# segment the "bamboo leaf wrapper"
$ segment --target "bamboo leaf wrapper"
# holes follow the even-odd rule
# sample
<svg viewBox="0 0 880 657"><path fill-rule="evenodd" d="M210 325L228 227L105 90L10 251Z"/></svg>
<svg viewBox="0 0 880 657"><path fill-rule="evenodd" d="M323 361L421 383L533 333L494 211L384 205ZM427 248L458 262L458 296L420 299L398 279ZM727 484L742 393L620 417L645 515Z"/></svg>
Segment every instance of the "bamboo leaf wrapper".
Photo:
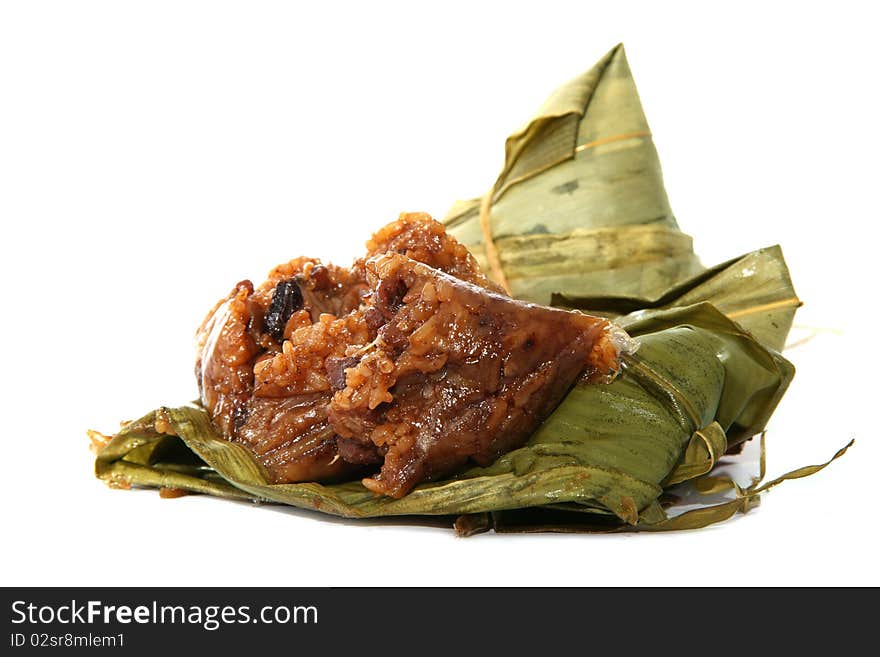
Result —
<svg viewBox="0 0 880 657"><path fill-rule="evenodd" d="M618 45L588 71L557 90L525 127L507 139L505 166L489 193L491 200L491 232L514 297L547 304L552 294L653 297L701 270L690 237L680 231L665 192L659 161L622 45ZM444 220L450 233L468 246L487 271L491 269L485 254L485 239L479 222L480 199L457 203Z"/></svg>
<svg viewBox="0 0 880 657"><path fill-rule="evenodd" d="M600 531L693 529L726 519L756 505L762 492L783 480L815 473L826 464L801 469L762 485L759 480L746 487L713 474L721 456L763 430L794 376L794 367L780 355L799 303L780 246L761 249L706 270L695 255L690 237L681 232L666 197L659 161L622 46L616 46L591 69L555 91L531 121L507 140L505 166L484 198L457 203L444 220L449 232L469 248L487 271L499 269L514 298L580 310L612 319L641 343L637 353L626 356L620 376L608 385L576 384L523 447L504 454L488 467L473 467L445 480L422 484L400 499L374 495L358 481L336 484L273 484L247 447L219 438L206 412L198 404L159 409L124 427L99 451L96 476L119 488L140 485L246 500L274 502L346 517L447 516L462 536L483 531ZM731 493L734 498L671 517L664 508L670 487L686 485L704 494Z"/></svg>

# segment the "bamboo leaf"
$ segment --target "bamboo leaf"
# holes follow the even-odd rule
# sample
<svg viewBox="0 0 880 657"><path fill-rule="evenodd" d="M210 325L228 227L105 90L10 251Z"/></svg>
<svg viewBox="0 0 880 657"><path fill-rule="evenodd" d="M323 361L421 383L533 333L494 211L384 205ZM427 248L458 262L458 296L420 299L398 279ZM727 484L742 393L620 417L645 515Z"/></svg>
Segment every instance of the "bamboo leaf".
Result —
<svg viewBox="0 0 880 657"><path fill-rule="evenodd" d="M675 286L661 295L650 298L641 298L622 296L585 296L579 297L560 294L553 295L552 303L557 306L580 309L590 313L615 318L643 309L659 309L679 307L701 302L709 302L755 336L759 341L773 349L781 352L791 326L795 312L801 303L796 294L780 246L774 246L753 252L711 268Z"/></svg>
<svg viewBox="0 0 880 657"><path fill-rule="evenodd" d="M703 476L693 482L694 488L702 495L708 496L726 492L732 490L737 490L740 488L733 479L725 474L720 476Z"/></svg>
<svg viewBox="0 0 880 657"><path fill-rule="evenodd" d="M665 487L704 475L712 470L720 457L727 451L727 440L725 432L719 424L715 421L693 434L686 448L681 462L679 462L664 482Z"/></svg>
<svg viewBox="0 0 880 657"><path fill-rule="evenodd" d="M785 481L810 476L820 471L826 467L831 463L844 455L855 443L855 439L851 439L845 446L840 449L827 461L820 464L801 467L780 476L764 484L754 486L750 489L755 495L766 491L776 486Z"/></svg>
<svg viewBox="0 0 880 657"><path fill-rule="evenodd" d="M180 438L158 432L155 428L156 411L152 411L140 419L123 428L98 454L95 465L95 475L113 487L128 488L134 485L177 489L195 493L203 493L225 498L249 500L253 497L220 477L213 468L197 457Z"/></svg>
<svg viewBox="0 0 880 657"><path fill-rule="evenodd" d="M734 485L737 491L737 498L715 505L691 510L659 522L641 524L639 529L643 531L676 531L702 528L728 519L739 513L745 513L759 504L761 493L785 481L809 476L818 472L842 456L855 443L852 439L848 444L839 450L826 462L816 465L796 469L762 485L758 482L748 489L741 491ZM728 478L714 477L709 479L701 488L702 493L707 494L720 492L730 487L731 482Z"/></svg>
<svg viewBox="0 0 880 657"><path fill-rule="evenodd" d="M691 238L679 230L663 187L660 165L622 47L617 45L590 70L556 90L530 122L507 140L505 166L489 193L489 225L505 276L514 296L525 300L577 308L613 317L648 308L667 308L709 301L773 349L782 350L799 302L779 246L765 248L704 271L693 252ZM480 199L456 204L445 219L449 232L468 245L486 269L490 268L485 252L486 236L480 221Z"/></svg>
<svg viewBox="0 0 880 657"><path fill-rule="evenodd" d="M552 293L653 297L701 269L690 238L680 231L669 205L656 152L622 45L616 46L591 69L556 90L531 121L507 140L505 166L489 193L491 233L513 295L525 300L548 304ZM469 247L486 270L490 270L480 218L480 199L456 203L445 219L449 232Z"/></svg>

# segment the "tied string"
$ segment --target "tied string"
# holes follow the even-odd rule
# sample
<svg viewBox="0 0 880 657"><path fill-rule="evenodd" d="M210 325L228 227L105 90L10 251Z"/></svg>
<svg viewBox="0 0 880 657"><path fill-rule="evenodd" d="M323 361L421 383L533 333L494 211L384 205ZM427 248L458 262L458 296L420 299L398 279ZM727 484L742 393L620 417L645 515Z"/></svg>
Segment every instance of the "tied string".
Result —
<svg viewBox="0 0 880 657"><path fill-rule="evenodd" d="M490 220L493 190L489 190L482 198L481 203L479 219L484 241L485 249L493 279L501 286L508 295L512 293L502 266L499 252L492 236Z"/></svg>
<svg viewBox="0 0 880 657"><path fill-rule="evenodd" d="M492 277L505 291L509 295L511 291L508 280L502 265L499 251L493 237L491 227L491 212L492 204L495 198L495 188L493 187L481 199L479 218L479 222L489 266ZM529 173L520 176L506 183L499 192L498 196L517 183L524 181L572 158L578 153L599 146L619 141L641 137L651 137L651 132L643 130L639 130L602 138L576 146L571 154L536 169Z"/></svg>
<svg viewBox="0 0 880 657"><path fill-rule="evenodd" d="M727 317L731 319L737 319L741 317L764 312L770 312L785 308L800 308L804 303L795 297L785 299L756 306L726 313Z"/></svg>

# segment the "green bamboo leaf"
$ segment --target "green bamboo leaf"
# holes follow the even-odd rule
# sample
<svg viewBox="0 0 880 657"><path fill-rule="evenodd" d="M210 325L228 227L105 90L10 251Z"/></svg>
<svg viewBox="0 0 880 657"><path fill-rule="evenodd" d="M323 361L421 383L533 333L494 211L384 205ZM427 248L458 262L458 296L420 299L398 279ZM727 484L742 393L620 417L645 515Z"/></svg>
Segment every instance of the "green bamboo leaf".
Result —
<svg viewBox="0 0 880 657"><path fill-rule="evenodd" d="M739 490L738 484L728 475L721 475L719 476L703 476L693 482L694 489L702 495L706 496L720 494L732 490Z"/></svg>
<svg viewBox="0 0 880 657"><path fill-rule="evenodd" d="M489 193L491 233L513 295L521 299L547 304L553 292L574 295L624 295L649 298L701 270L689 237L680 231L669 205L656 152L622 45L616 46L590 70L557 89L529 123L507 140L505 166ZM480 219L480 199L455 204L445 219L448 231L469 247L486 270L490 271Z"/></svg>
<svg viewBox="0 0 880 657"><path fill-rule="evenodd" d="M615 318L643 309L659 309L679 307L701 302L709 302L730 318L749 331L762 343L778 351L782 350L796 311L801 304L796 294L780 246L772 246L745 255L713 267L675 286L661 295L650 298L642 298L623 296L577 296L553 294L552 305L580 309L590 313Z"/></svg>
<svg viewBox="0 0 880 657"><path fill-rule="evenodd" d="M140 419L124 427L98 454L95 464L95 475L113 487L126 488L133 486L145 486L206 494L233 499L254 499L253 497L220 477L215 470L193 453L179 437L160 433L155 428L156 411L152 411Z"/></svg>
<svg viewBox="0 0 880 657"><path fill-rule="evenodd" d="M837 451L831 459L820 464L801 467L780 476L766 483L759 485L753 485L750 490L753 494L759 494L765 492L771 488L776 486L785 481L810 476L820 471L826 467L832 462L843 456L855 443L855 439L852 439L843 447Z"/></svg>
<svg viewBox="0 0 880 657"><path fill-rule="evenodd" d="M827 461L821 464L803 467L784 474L765 484L759 486L760 480L744 491L727 477L708 477L699 490L704 494L712 494L733 488L737 491L737 498L719 504L691 510L667 519L652 523L645 523L639 526L640 531L676 531L702 528L728 519L739 513L745 513L760 504L761 494L771 488L785 481L805 477L817 473L842 456L854 443L853 439L846 445L840 449Z"/></svg>
<svg viewBox="0 0 880 657"><path fill-rule="evenodd" d="M512 295L525 300L573 307L613 317L648 308L665 308L709 301L773 349L781 350L799 304L780 247L769 247L704 271L693 253L691 238L680 231L669 206L659 163L622 45L615 47L590 70L559 88L525 127L507 139L505 165L490 193L490 228ZM484 233L480 223L480 199L456 204L445 219L449 232L468 245L488 272Z"/></svg>
<svg viewBox="0 0 880 657"><path fill-rule="evenodd" d="M699 353L689 353L689 347L670 340L665 348L670 351L669 357L657 360L661 376L682 387L692 389L692 394L707 394L711 387L699 387L700 371L707 372L715 366L709 354L714 345L717 357L725 361L723 390L717 402L718 406L714 418L726 432L729 447L738 444L762 431L794 376L794 366L777 352L762 345L749 332L723 315L709 303L701 303L690 307L639 311L621 321L634 336L639 336L643 343L650 340L648 336L660 330L674 328L678 332L685 330L695 316L699 318L699 330L706 339L707 351ZM694 426L692 431L709 423L713 419L704 415L699 426ZM637 355L645 356L644 346ZM684 364L688 360L695 361L690 364Z"/></svg>
<svg viewBox="0 0 880 657"><path fill-rule="evenodd" d="M727 440L725 432L719 424L714 421L702 429L695 432L688 443L681 461L677 465L664 482L664 486L669 486L707 474L714 468L718 460L727 451Z"/></svg>
<svg viewBox="0 0 880 657"><path fill-rule="evenodd" d="M843 455L855 442L851 441L828 460L821 464L797 469L781 476L762 486L755 485L743 491L733 480L726 476L708 476L695 480L694 485L703 494L708 495L733 490L738 494L735 498L717 504L695 508L669 518L657 503L646 509L640 516L640 523L634 528L604 521L600 517L583 514L579 515L549 507L499 512L487 514L476 520L462 519L461 526L463 530L462 535L469 535L492 529L498 533L519 532L611 533L626 531L664 532L698 529L728 520L739 513L746 513L760 504L761 494L769 488L785 481L815 474Z"/></svg>

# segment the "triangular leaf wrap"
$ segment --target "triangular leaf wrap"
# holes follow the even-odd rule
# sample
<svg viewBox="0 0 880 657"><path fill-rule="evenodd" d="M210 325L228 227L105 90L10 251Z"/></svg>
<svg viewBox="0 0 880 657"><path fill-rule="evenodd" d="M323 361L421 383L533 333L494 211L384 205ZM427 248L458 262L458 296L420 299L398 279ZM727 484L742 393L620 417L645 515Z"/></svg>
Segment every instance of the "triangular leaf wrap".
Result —
<svg viewBox="0 0 880 657"><path fill-rule="evenodd" d="M691 238L680 231L669 204L656 151L623 48L619 44L592 68L555 91L530 122L507 140L505 166L491 190L491 231L514 297L547 304L552 294L654 296L702 269L693 251ZM479 217L480 199L456 203L445 219L449 232L468 246L488 271Z"/></svg>

